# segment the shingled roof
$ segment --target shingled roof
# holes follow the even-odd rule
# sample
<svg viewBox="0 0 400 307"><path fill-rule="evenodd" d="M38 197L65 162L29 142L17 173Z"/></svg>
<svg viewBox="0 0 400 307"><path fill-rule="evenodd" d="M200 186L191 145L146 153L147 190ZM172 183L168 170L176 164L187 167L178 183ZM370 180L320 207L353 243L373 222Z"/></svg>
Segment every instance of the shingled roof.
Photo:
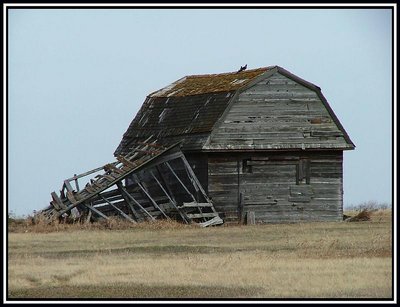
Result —
<svg viewBox="0 0 400 307"><path fill-rule="evenodd" d="M266 67L246 71L217 74L197 75L187 76L178 80L170 85L148 95L141 108L125 133L122 140L114 154L116 155L128 153L135 145L152 135L166 145L183 139L183 150L198 150L202 147L216 122L221 116L236 91L266 72L270 68Z"/></svg>
<svg viewBox="0 0 400 307"><path fill-rule="evenodd" d="M170 85L150 94L149 97L172 97L170 96L179 97L206 94L212 93L236 91L238 89L249 83L253 79L267 71L268 67L245 71L228 73L199 75L195 75L187 76L178 80Z"/></svg>
<svg viewBox="0 0 400 307"><path fill-rule="evenodd" d="M116 155L126 154L139 143L152 136L161 144L168 146L178 141L182 141L182 151L195 151L202 150L210 135L230 103L237 93L251 87L261 80L270 77L273 73L278 72L282 74L317 93L325 107L343 135L347 144L343 147L354 148L353 144L321 92L319 87L294 75L278 66L271 66L243 71L217 74L197 75L186 76L159 90L148 95L139 111L124 134L121 142L114 153Z"/></svg>

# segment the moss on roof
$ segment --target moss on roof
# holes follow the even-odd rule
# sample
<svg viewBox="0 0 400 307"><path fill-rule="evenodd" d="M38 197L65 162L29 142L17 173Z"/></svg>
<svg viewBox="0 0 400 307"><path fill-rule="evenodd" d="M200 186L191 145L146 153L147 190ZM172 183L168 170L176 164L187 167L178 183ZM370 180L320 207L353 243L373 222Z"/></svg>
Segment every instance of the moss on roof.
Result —
<svg viewBox="0 0 400 307"><path fill-rule="evenodd" d="M245 85L255 78L267 71L269 68L265 67L251 70L247 70L239 72L234 72L217 74L195 75L186 76L163 88L148 95L151 97L155 97L188 96L209 93L234 91Z"/></svg>

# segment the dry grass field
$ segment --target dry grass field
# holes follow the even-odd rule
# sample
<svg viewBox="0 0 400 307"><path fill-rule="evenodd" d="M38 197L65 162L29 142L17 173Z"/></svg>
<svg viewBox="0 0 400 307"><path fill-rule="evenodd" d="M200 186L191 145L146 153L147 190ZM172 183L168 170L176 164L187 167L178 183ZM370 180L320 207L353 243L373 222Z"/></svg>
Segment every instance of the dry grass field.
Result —
<svg viewBox="0 0 400 307"><path fill-rule="evenodd" d="M244 226L224 226L208 228L199 228L171 222L144 224L127 228L117 223L100 226L61 225L51 229L45 227L20 225L8 230L8 299L33 298L126 298L139 299L172 298L223 298L227 299L246 298L270 299L295 298L319 298L324 299L347 298L392 298L392 234L391 211L374 211L371 221L355 222L310 223Z"/></svg>

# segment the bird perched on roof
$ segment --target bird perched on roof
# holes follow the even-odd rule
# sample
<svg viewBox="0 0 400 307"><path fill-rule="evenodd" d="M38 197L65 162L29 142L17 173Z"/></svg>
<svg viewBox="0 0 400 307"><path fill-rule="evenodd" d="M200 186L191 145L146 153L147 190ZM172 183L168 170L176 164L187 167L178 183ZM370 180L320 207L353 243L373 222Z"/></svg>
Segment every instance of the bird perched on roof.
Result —
<svg viewBox="0 0 400 307"><path fill-rule="evenodd" d="M239 72L243 71L247 69L247 64L246 65L239 67L241 68L237 71Z"/></svg>

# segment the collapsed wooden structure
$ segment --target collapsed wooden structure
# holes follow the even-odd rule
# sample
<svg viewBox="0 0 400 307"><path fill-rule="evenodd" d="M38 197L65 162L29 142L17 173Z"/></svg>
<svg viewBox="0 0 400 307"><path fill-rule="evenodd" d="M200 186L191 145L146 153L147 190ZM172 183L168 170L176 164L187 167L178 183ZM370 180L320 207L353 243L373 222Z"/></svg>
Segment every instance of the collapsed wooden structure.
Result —
<svg viewBox="0 0 400 307"><path fill-rule="evenodd" d="M343 163L345 151L356 149L354 144L318 86L295 75L279 66L269 66L256 69L214 74L186 76L147 96L142 106L128 127L114 153L118 161L95 170L65 180L60 195L52 192L52 203L43 213L49 220L61 217L65 214L87 214L89 218L107 218L113 215L119 215L134 222L161 217L168 218L175 217L185 222L200 222L204 225L226 223L273 223L307 221L343 221ZM94 175L96 171L104 171L80 191L77 180L89 175Z"/></svg>
<svg viewBox="0 0 400 307"><path fill-rule="evenodd" d="M137 223L146 220L153 221L159 218L176 219L186 223L196 223L204 227L223 223L215 209L212 202L207 195L179 147L179 143L166 147L158 144L151 136L143 142L138 142L129 154L117 156L117 161L105 165L82 174L76 175L64 181L59 194L51 192L52 199L49 206L38 213L49 222L69 216L86 220L108 219L112 216L119 216L133 223ZM89 177L92 176L83 188L80 188L79 180Z"/></svg>

